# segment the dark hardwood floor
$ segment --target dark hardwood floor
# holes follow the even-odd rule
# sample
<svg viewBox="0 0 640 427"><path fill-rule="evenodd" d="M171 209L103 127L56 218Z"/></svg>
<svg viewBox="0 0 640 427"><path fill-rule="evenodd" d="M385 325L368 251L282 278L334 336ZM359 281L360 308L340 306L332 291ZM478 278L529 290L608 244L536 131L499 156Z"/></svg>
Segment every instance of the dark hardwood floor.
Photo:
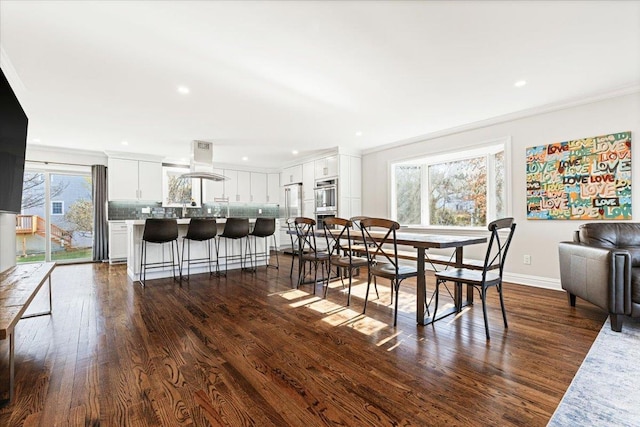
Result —
<svg viewBox="0 0 640 427"><path fill-rule="evenodd" d="M369 302L366 316L361 315L365 285L358 279L350 307L345 307L346 299L338 280L323 300L321 288L315 297L310 284L293 290L287 257L282 255L280 270L260 268L257 274L234 271L226 279L197 275L181 285L169 279L149 281L146 289L126 278L126 267L92 264L57 267L53 274L53 316L21 320L16 329L16 394L13 404L0 409L0 426L184 426L280 426L495 425L545 426L590 347L607 315L582 300L575 309L568 306L564 292L507 284L504 292L510 328L504 330L495 289L491 293L488 307L492 341L486 342L480 302L461 314L423 328L415 325L415 282L407 281L402 286L398 327L394 329L388 287L382 283L380 300ZM7 372L7 340L0 342L2 372ZM433 277L428 278L429 291L433 290Z"/></svg>

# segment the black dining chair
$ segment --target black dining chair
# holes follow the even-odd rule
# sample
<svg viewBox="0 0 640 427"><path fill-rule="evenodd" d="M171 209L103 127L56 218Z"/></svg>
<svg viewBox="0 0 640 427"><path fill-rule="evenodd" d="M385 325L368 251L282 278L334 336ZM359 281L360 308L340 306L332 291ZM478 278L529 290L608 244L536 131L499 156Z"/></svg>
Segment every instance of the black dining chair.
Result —
<svg viewBox="0 0 640 427"><path fill-rule="evenodd" d="M336 218L328 218L324 219L323 224L326 242L329 255L329 265L345 271L348 275L348 287L347 306L350 306L350 299L353 275L355 270L359 268L368 266L368 259L354 256L352 249L352 237L351 232L353 225L352 221L347 219L334 217ZM326 298L329 286L325 287L325 298ZM343 275L339 274L341 279L344 287ZM326 273L329 274L330 267Z"/></svg>
<svg viewBox="0 0 640 427"><path fill-rule="evenodd" d="M145 220L145 224L142 237L139 280L144 288L146 285L146 274L147 270L156 269L163 269L171 265L174 280L177 280L175 269L177 265L180 273L180 260L178 252L178 227L176 219L162 218L150 218ZM151 262L147 262L147 244L159 244L163 247L165 243L170 243L171 261L164 261L164 256L162 257L163 261Z"/></svg>
<svg viewBox="0 0 640 427"><path fill-rule="evenodd" d="M249 236L254 238L254 261L253 265L257 267L258 258L257 249L257 238L264 238L265 250L263 255L267 268L272 267L279 269L278 249L275 235L276 227L276 223L275 218L268 218L258 217L255 222L253 229L249 234ZM276 265L271 265L268 263L269 259L270 247L268 243L268 237L273 237L273 246L275 250ZM249 237L247 240L247 244L249 244Z"/></svg>
<svg viewBox="0 0 640 427"><path fill-rule="evenodd" d="M508 327L502 289L502 280L504 264L506 257L516 226L513 218L504 218L493 221L487 226L491 234L482 270L463 268L435 272L436 283L434 319L438 308L440 284L446 286L446 281L454 282L460 294L463 283L470 285L479 292L482 301L486 338L490 340L486 303L487 290L491 287L495 287L499 295L505 329ZM501 238L499 231L506 229L510 230L505 238Z"/></svg>
<svg viewBox="0 0 640 427"><path fill-rule="evenodd" d="M187 233L183 238L181 256L181 280L183 277L182 272L184 268L184 264L186 261L187 267L186 281L190 279L190 266L198 264L208 264L209 272L211 276L213 273L211 265L213 261L212 258L212 240L215 240L217 232L217 224L215 218L191 218L187 229ZM202 242L206 245L207 257L191 258L191 241ZM217 247L214 245L216 249L216 256L215 260L216 268L216 274L219 274L219 267ZM185 257L185 241L187 244L187 257Z"/></svg>
<svg viewBox="0 0 640 427"><path fill-rule="evenodd" d="M297 287L298 288L302 285L306 276L306 265L309 264L311 270L312 267L314 273L313 288L313 293L316 294L316 290L318 271L319 267L322 273L322 284L325 285L325 273L328 269L329 261L329 253L318 250L315 231L316 222L313 218L299 217L294 219L295 228L297 233L298 243L299 273Z"/></svg>
<svg viewBox="0 0 640 427"><path fill-rule="evenodd" d="M360 227L367 257L369 268L369 277L365 299L363 314L365 313L370 288L371 278L381 277L390 280L392 300L394 290L395 292L394 317L394 326L397 326L397 314L398 308L399 288L402 281L411 277L417 277L417 269L413 266L402 265L399 263L396 232L400 227L399 223L393 220L378 218L366 218L360 221ZM372 233L382 233L381 237L374 240Z"/></svg>
<svg viewBox="0 0 640 427"><path fill-rule="evenodd" d="M296 260L299 260L299 254L300 246L298 237L295 232L296 230L295 222L295 218L287 218L286 221L287 226L291 244L291 250L292 260L290 268L290 278L294 277L293 276L293 268Z"/></svg>

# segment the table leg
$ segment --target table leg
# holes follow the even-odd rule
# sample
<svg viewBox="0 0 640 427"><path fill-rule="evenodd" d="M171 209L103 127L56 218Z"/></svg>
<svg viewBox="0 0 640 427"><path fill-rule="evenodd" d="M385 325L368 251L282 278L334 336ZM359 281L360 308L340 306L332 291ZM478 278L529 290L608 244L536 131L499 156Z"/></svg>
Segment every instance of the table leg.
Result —
<svg viewBox="0 0 640 427"><path fill-rule="evenodd" d="M7 392L8 398L4 399L0 399L0 408L10 404L13 400L14 394L14 378L15 374L14 361L14 329L8 333L9 345L9 373L8 390ZM2 390L3 394L6 390Z"/></svg>
<svg viewBox="0 0 640 427"><path fill-rule="evenodd" d="M425 267L425 248L421 247L417 247L417 297L416 308L417 324L421 325L425 325L425 318L426 290Z"/></svg>

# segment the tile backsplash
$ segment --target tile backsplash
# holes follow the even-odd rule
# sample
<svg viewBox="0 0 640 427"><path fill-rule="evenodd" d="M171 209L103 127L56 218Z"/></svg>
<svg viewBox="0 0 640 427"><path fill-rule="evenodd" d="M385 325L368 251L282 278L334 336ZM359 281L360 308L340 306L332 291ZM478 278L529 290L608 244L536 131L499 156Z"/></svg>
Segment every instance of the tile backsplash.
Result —
<svg viewBox="0 0 640 427"><path fill-rule="evenodd" d="M248 218L265 217L273 217L278 218L282 215L279 205L269 204L262 205L258 204L247 204L205 203L201 208L186 208L186 213L185 217L244 217ZM112 201L108 203L108 220L117 220L144 219L151 217L161 217L178 218L183 217L181 207L162 207L161 203ZM149 208L149 213L142 213L145 208Z"/></svg>

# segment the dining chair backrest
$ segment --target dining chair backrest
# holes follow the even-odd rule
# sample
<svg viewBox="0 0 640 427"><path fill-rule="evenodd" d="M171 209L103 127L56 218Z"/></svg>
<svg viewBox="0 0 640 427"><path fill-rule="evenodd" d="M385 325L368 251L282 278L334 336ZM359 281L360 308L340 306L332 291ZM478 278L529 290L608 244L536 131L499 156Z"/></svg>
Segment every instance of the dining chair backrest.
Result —
<svg viewBox="0 0 640 427"><path fill-rule="evenodd" d="M353 216L355 217L351 217L350 220L352 223L354 228L357 228L359 231L361 227L361 221L370 217L365 216Z"/></svg>
<svg viewBox="0 0 640 427"><path fill-rule="evenodd" d="M484 262L483 275L483 280L486 276L486 272L490 270L499 269L500 278L502 277L505 259L516 227L514 222L514 218L509 217L495 220L488 225L488 229L491 233L490 239L488 244ZM504 229L509 229L509 232L506 238L501 239L499 231Z"/></svg>
<svg viewBox="0 0 640 427"><path fill-rule="evenodd" d="M327 250L331 256L338 256L341 249L351 258L351 237L350 230L352 229L353 225L352 221L347 219L335 217L333 218L327 218L323 220L324 232L327 246ZM346 246L340 242L342 241L346 241Z"/></svg>
<svg viewBox="0 0 640 427"><path fill-rule="evenodd" d="M295 217L294 223L298 240L298 250L301 252L308 252L317 254L317 249L315 231L316 222L314 219L305 217Z"/></svg>
<svg viewBox="0 0 640 427"><path fill-rule="evenodd" d="M393 265L397 273L399 268L396 232L400 227L399 223L392 220L380 218L366 218L360 221L363 240L366 244L365 246L368 259L370 263L377 262L387 262ZM376 238L373 238L375 232Z"/></svg>

